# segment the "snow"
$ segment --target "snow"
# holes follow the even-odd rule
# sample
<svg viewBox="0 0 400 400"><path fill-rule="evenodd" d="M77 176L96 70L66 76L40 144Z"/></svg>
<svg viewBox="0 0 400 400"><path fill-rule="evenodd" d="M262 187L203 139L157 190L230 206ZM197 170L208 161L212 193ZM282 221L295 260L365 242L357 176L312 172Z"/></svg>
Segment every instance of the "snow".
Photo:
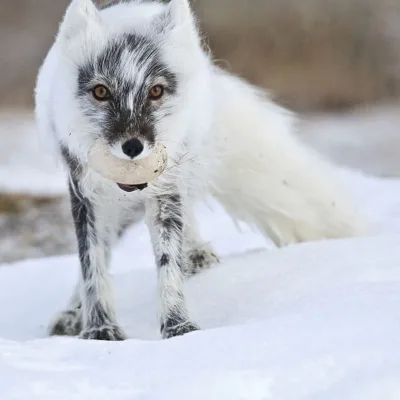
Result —
<svg viewBox="0 0 400 400"><path fill-rule="evenodd" d="M118 320L129 335L129 340L117 343L81 341L75 338L47 338L46 328L51 316L65 307L79 273L77 255L24 261L0 267L0 400L7 400L137 400L229 400L399 400L400 391L400 179L372 177L343 168L343 178L349 183L359 208L366 214L373 228L373 235L363 238L323 241L276 249L270 242L243 226L239 232L219 207L211 202L212 210L204 206L199 207L202 235L211 241L222 258L222 263L188 281L186 286L191 316L203 329L186 336L165 341L159 340L155 301L156 279L148 233L144 225L139 224L128 231L114 252L111 271L114 281ZM10 136L16 153L12 157L0 148L0 185L3 190L55 195L66 192L62 171L50 167L52 161L42 156L35 146L28 165L25 150L18 149L18 141ZM370 172L383 176L391 168L387 153L376 152ZM340 157L345 140L335 148L337 130L324 129L322 133L331 144L333 158ZM358 161L358 166L368 164L373 146ZM348 153L342 152L341 162L352 153L358 152L353 143ZM22 132L32 132L32 126L27 122ZM322 147L311 135L306 139Z"/></svg>
<svg viewBox="0 0 400 400"><path fill-rule="evenodd" d="M276 249L267 241L246 229L240 234L218 207L213 212L204 207L199 210L203 235L214 243L223 260L222 264L187 281L187 293L191 314L204 330L186 336L166 341L159 340L155 304L155 273L148 235L142 223L130 230L116 249L112 265L118 319L131 339L121 343L84 342L74 338L46 338L46 327L52 315L64 307L72 291L78 272L77 256L31 260L0 268L0 389L2 399L44 400L49 399L141 399L227 399L231 400L300 399L398 399L400 395L400 215L400 181L365 177L355 173L343 173L353 185L360 206L370 216L374 216L375 236L311 243Z"/></svg>
<svg viewBox="0 0 400 400"><path fill-rule="evenodd" d="M42 148L38 138L36 127L32 113L3 110L0 114L0 137L2 145L0 148L0 192L19 194L54 196L64 195L67 191L67 184L63 167L47 153L42 151Z"/></svg>
<svg viewBox="0 0 400 400"><path fill-rule="evenodd" d="M398 156L400 147L400 136L399 132L400 120L400 103L393 103L361 107L355 110L336 114L318 114L305 117L300 123L300 134L308 143L337 163L346 165L353 168L360 168L367 173L380 176L400 176L400 157Z"/></svg>
<svg viewBox="0 0 400 400"><path fill-rule="evenodd" d="M158 341L154 296L155 275L150 261L133 264L121 247L113 271L119 320L131 337L129 341L121 343L82 342L76 339L45 338L45 326L52 314L63 306L72 290L76 273L76 258L72 257L22 263L17 268L1 268L0 303L2 319L0 327L0 390L3 399L212 399L396 399L400 392L400 315L399 311L400 289L400 235L382 236L372 238L315 243L227 258L223 264L189 281L187 287L191 312L205 330L184 337L166 341Z"/></svg>

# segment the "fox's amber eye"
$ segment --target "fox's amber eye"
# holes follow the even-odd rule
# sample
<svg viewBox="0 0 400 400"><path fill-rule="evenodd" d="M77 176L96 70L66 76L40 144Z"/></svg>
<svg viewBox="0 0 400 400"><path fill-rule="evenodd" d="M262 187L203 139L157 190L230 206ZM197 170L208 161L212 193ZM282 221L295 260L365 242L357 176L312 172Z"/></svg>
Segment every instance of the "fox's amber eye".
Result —
<svg viewBox="0 0 400 400"><path fill-rule="evenodd" d="M150 89L149 96L151 100L157 100L161 98L163 96L164 92L164 87L161 85L155 85Z"/></svg>
<svg viewBox="0 0 400 400"><path fill-rule="evenodd" d="M98 101L108 101L111 96L109 89L103 85L98 85L92 90L92 94L94 98Z"/></svg>

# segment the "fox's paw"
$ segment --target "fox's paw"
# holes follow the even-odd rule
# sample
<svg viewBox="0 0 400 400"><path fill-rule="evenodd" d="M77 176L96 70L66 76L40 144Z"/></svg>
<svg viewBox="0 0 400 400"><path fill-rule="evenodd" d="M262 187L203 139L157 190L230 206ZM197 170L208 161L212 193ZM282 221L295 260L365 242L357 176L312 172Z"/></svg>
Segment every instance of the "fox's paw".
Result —
<svg viewBox="0 0 400 400"><path fill-rule="evenodd" d="M172 326L168 325L168 323L162 326L161 330L162 338L164 339L168 339L179 336L182 336L191 332L192 332L196 331L200 329L197 325L189 321L185 321L187 322L182 323Z"/></svg>
<svg viewBox="0 0 400 400"><path fill-rule="evenodd" d="M80 338L86 340L114 341L122 341L128 338L123 331L119 326L113 324L109 324L99 327L86 329L81 333Z"/></svg>
<svg viewBox="0 0 400 400"><path fill-rule="evenodd" d="M81 310L77 308L78 309L68 310L64 311L56 315L53 320L50 324L48 329L50 336L75 336L79 335L82 330L82 315Z"/></svg>
<svg viewBox="0 0 400 400"><path fill-rule="evenodd" d="M189 250L187 254L187 260L184 266L184 272L185 276L189 277L199 273L204 270L207 269L220 262L218 257L212 249L208 247L201 248L197 248Z"/></svg>

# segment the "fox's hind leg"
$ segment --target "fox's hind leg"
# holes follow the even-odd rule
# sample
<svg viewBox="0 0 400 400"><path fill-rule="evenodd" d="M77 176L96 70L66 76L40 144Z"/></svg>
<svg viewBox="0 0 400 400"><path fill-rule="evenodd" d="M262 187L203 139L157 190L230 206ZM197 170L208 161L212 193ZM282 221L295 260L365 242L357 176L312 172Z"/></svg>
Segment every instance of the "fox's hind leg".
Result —
<svg viewBox="0 0 400 400"><path fill-rule="evenodd" d="M71 298L67 307L67 309L55 315L53 319L50 323L48 330L49 336L76 336L80 334L82 330L82 305L80 297L80 286L79 281Z"/></svg>
<svg viewBox="0 0 400 400"><path fill-rule="evenodd" d="M187 261L184 264L184 273L186 277L192 276L219 263L219 259L215 251L210 244L204 241L199 233L198 224L194 214L194 207L190 206L186 213L186 220L184 240L185 240L184 253Z"/></svg>

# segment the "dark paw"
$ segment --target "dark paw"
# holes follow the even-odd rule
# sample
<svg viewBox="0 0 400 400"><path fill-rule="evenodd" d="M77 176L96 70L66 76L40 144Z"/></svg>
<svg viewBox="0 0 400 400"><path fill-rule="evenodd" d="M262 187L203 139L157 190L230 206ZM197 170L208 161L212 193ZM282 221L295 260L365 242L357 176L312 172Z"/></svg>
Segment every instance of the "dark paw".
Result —
<svg viewBox="0 0 400 400"><path fill-rule="evenodd" d="M196 324L190 322L186 322L173 326L162 326L161 330L162 338L164 339L168 339L179 336L182 336L191 332L192 332L196 331L200 329Z"/></svg>
<svg viewBox="0 0 400 400"><path fill-rule="evenodd" d="M86 340L114 341L122 341L128 338L126 336L121 328L116 325L105 325L101 327L86 329L81 333L80 338Z"/></svg>
<svg viewBox="0 0 400 400"><path fill-rule="evenodd" d="M56 316L48 328L50 336L75 336L79 335L82 330L82 315L80 309L76 309L74 310L69 310L62 312Z"/></svg>
<svg viewBox="0 0 400 400"><path fill-rule="evenodd" d="M211 249L206 247L207 248L195 249L188 251L188 261L184 268L184 272L187 277L192 276L199 273L205 269L209 268L213 265L219 263L219 258Z"/></svg>

